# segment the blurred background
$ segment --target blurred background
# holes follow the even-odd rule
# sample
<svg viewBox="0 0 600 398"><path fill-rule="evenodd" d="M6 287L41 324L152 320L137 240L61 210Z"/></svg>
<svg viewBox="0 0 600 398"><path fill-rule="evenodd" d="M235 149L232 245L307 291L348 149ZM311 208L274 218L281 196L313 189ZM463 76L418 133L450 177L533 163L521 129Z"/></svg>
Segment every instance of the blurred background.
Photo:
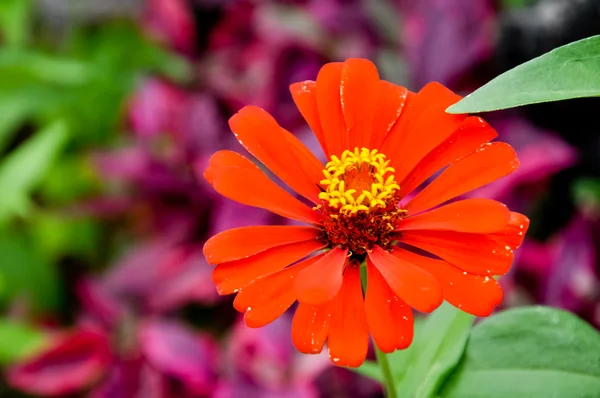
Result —
<svg viewBox="0 0 600 398"><path fill-rule="evenodd" d="M314 78L323 63L364 56L376 62L383 78L418 91L427 81L438 81L464 95L500 73L565 43L600 33L600 0L254 0L0 0L0 341L0 397L50 396L107 398L280 397L382 397L380 386L343 369L331 367L326 355L310 356L298 354L291 345L289 315L261 329L247 329L231 305L232 297L218 297L211 281L211 268L203 259L201 248L208 236L235 226L285 222L259 209L246 208L218 196L200 177L209 156L217 149L240 149L227 127L227 119L246 103L261 106L323 158L318 145L295 108L288 91L289 83ZM515 146L522 166L512 175L473 194L499 199L532 219L531 230L510 273L501 280L506 291L505 306L543 304L565 308L600 328L600 98L532 106L484 115L504 140Z"/></svg>

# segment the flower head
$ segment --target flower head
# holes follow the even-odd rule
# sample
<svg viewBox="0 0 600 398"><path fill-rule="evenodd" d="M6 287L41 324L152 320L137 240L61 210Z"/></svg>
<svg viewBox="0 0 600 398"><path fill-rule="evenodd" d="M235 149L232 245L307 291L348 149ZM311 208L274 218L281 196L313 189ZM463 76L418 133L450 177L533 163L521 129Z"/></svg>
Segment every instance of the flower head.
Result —
<svg viewBox="0 0 600 398"><path fill-rule="evenodd" d="M220 294L237 294L234 304L250 327L262 327L277 318L298 300L299 304L292 323L292 338L297 349L306 353L319 353L327 340L330 359L337 365L359 366L366 356L369 333L383 352L409 347L413 337L412 308L426 313L435 310L444 299L462 310L485 317L502 301L503 292L493 276L507 273L513 260L513 250L521 244L529 222L525 216L508 210L502 203L486 199L451 200L513 172L519 166L516 154L507 143L489 143L497 134L482 118L446 114L444 109L461 98L439 84L432 82L416 93L380 79L376 67L366 59L350 59L343 63L330 63L323 66L315 80L291 84L292 97L330 160L325 166L293 136L261 108L246 106L230 119L230 127L242 145L304 200L298 200L273 182L249 160L232 151L215 152L203 176L220 194L239 202L309 224L305 226L257 226L227 230L209 239L203 249L210 264L217 264L212 277ZM365 264L368 283L363 292L360 269ZM422 189L417 189L441 170L435 179Z"/></svg>

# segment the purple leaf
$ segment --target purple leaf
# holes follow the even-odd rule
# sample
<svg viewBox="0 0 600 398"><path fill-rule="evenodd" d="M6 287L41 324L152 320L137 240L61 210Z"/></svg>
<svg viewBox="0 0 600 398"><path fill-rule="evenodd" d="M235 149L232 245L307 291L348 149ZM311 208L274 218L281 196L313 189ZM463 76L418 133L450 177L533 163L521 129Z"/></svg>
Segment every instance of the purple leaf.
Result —
<svg viewBox="0 0 600 398"><path fill-rule="evenodd" d="M171 395L168 389L166 378L158 371L150 366L140 357L135 357L116 361L113 365L109 373L102 383L90 393L90 398L136 398L140 397L149 398L180 398L175 395Z"/></svg>
<svg viewBox="0 0 600 398"><path fill-rule="evenodd" d="M80 301L80 304L87 315L91 315L95 319L100 321L105 328L110 329L115 326L122 317L124 313L124 309L121 304L117 299L101 282L84 279L79 282L76 287L77 295Z"/></svg>
<svg viewBox="0 0 600 398"><path fill-rule="evenodd" d="M162 284L162 288L149 295L149 305L152 310L161 311L167 310L179 307L190 302L197 302L205 304L213 304L221 298L218 294L212 281L212 273L213 269L206 261L200 247L181 248L183 257L182 261L171 261L163 263L158 273L159 278L156 282L156 285Z"/></svg>
<svg viewBox="0 0 600 398"><path fill-rule="evenodd" d="M219 387L216 395L220 397L233 397L241 391L247 390L251 396L262 397L314 397L318 396L313 385L314 378L330 365L326 354L318 355L305 355L298 352L293 346L290 335L291 316L285 315L262 328L248 328L241 319L234 328L227 345L228 349L226 356L230 365L228 369L228 374Z"/></svg>
<svg viewBox="0 0 600 398"><path fill-rule="evenodd" d="M544 302L550 305L562 307L574 311L581 310L592 301L597 300L597 293L600 288L600 281L595 271L596 261L596 252L589 222L580 217L576 217L563 232L557 238L555 250L556 256L548 277L545 298Z"/></svg>
<svg viewBox="0 0 600 398"><path fill-rule="evenodd" d="M196 43L195 26L192 14L187 1L183 0L150 0L146 2L146 7L143 18L143 25L150 34L171 47L185 55L192 56L196 50Z"/></svg>
<svg viewBox="0 0 600 398"><path fill-rule="evenodd" d="M59 396L76 392L82 390L98 380L107 369L112 359L108 338L103 334L91 330L81 329L57 337L54 343L45 350L34 357L9 369L7 377L9 384L16 388L32 394L48 396Z"/></svg>
<svg viewBox="0 0 600 398"><path fill-rule="evenodd" d="M199 93L187 92L167 82L157 79L147 79L141 85L131 101L129 108L129 118L132 129L143 142L162 136L169 136L173 139L177 156L196 155L202 151L209 152L216 150L219 137L226 129L220 118L217 105L212 97Z"/></svg>
<svg viewBox="0 0 600 398"><path fill-rule="evenodd" d="M518 202L529 202L532 198L517 198L515 190L521 185L529 184L529 188L526 193L532 193L531 184L542 181L556 173L575 164L577 157L575 149L550 132L539 129L519 118L511 117L492 122L499 133L501 139L514 146L520 161L520 167L513 173L501 179L470 193L469 197L484 197L493 198L507 203L512 208L519 210Z"/></svg>
<svg viewBox="0 0 600 398"><path fill-rule="evenodd" d="M133 297L145 297L152 292L160 278L158 274L160 262L165 260L172 251L172 245L168 242L164 240L157 240L140 245L133 249L111 268L104 278L104 282L107 288L120 296Z"/></svg>
<svg viewBox="0 0 600 398"><path fill-rule="evenodd" d="M458 78L491 54L493 43L494 16L493 5L490 0L423 0L419 1L399 0L404 29L403 33L405 53L412 74L414 87L419 88L431 81L437 81L447 86L454 84Z"/></svg>
<svg viewBox="0 0 600 398"><path fill-rule="evenodd" d="M166 241L153 241L139 247L131 252L112 268L106 276L104 282L108 289L122 298L136 299L143 309L154 311L164 311L176 308L190 302L213 303L220 299L212 281L212 268L206 263L200 246L190 246L171 244ZM161 286L161 290L156 290L156 286Z"/></svg>
<svg viewBox="0 0 600 398"><path fill-rule="evenodd" d="M238 203L228 199L223 198L216 203L213 211L212 211L210 224L211 228L209 233L211 236L222 231L236 227L258 225L267 225L274 216L266 210L256 208L252 208Z"/></svg>
<svg viewBox="0 0 600 398"><path fill-rule="evenodd" d="M137 134L142 138L147 138L154 137L162 133L171 133L175 131L178 121L177 114L186 100L186 94L175 86L162 80L154 79L147 79L141 85L131 100L129 111L129 117L132 129Z"/></svg>
<svg viewBox="0 0 600 398"><path fill-rule="evenodd" d="M217 351L216 343L209 336L194 332L174 321L158 320L151 320L144 323L141 328L139 336L143 354L148 362L156 369L163 373L179 380L191 391L197 394L207 394L212 388L215 376L214 374Z"/></svg>

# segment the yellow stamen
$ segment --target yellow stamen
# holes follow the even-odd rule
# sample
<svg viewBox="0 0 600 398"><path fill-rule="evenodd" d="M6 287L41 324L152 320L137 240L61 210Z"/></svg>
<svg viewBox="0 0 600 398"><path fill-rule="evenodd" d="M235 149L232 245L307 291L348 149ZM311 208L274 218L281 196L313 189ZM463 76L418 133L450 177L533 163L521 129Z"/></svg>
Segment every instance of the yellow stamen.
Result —
<svg viewBox="0 0 600 398"><path fill-rule="evenodd" d="M364 148L356 148L352 151L346 149L339 158L332 154L331 161L327 163L323 172L325 179L319 182L327 190L319 194L319 198L327 202L329 206L339 209L340 214L354 214L360 211L368 212L370 209L387 207L387 203L400 187L396 182L393 174L395 170L388 166L390 161L386 160L386 156L375 149L371 150Z"/></svg>

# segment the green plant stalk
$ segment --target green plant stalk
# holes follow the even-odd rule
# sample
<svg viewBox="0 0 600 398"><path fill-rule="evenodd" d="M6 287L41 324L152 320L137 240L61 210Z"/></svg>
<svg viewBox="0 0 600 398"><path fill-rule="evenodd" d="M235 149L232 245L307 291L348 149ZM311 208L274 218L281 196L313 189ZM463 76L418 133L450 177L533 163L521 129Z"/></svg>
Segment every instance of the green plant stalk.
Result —
<svg viewBox="0 0 600 398"><path fill-rule="evenodd" d="M383 378L383 382L385 390L386 398L397 398L395 386L392 372L388 358L386 354L380 351L376 344L374 343L375 350L377 362L380 367L382 374ZM368 280L367 279L366 265L364 262L361 266L361 279L363 291L366 294Z"/></svg>
<svg viewBox="0 0 600 398"><path fill-rule="evenodd" d="M380 366L383 377L383 379L385 390L385 394L387 398L397 398L397 394L396 391L393 377L389 361L387 355L378 349L375 344L375 351L378 365Z"/></svg>

